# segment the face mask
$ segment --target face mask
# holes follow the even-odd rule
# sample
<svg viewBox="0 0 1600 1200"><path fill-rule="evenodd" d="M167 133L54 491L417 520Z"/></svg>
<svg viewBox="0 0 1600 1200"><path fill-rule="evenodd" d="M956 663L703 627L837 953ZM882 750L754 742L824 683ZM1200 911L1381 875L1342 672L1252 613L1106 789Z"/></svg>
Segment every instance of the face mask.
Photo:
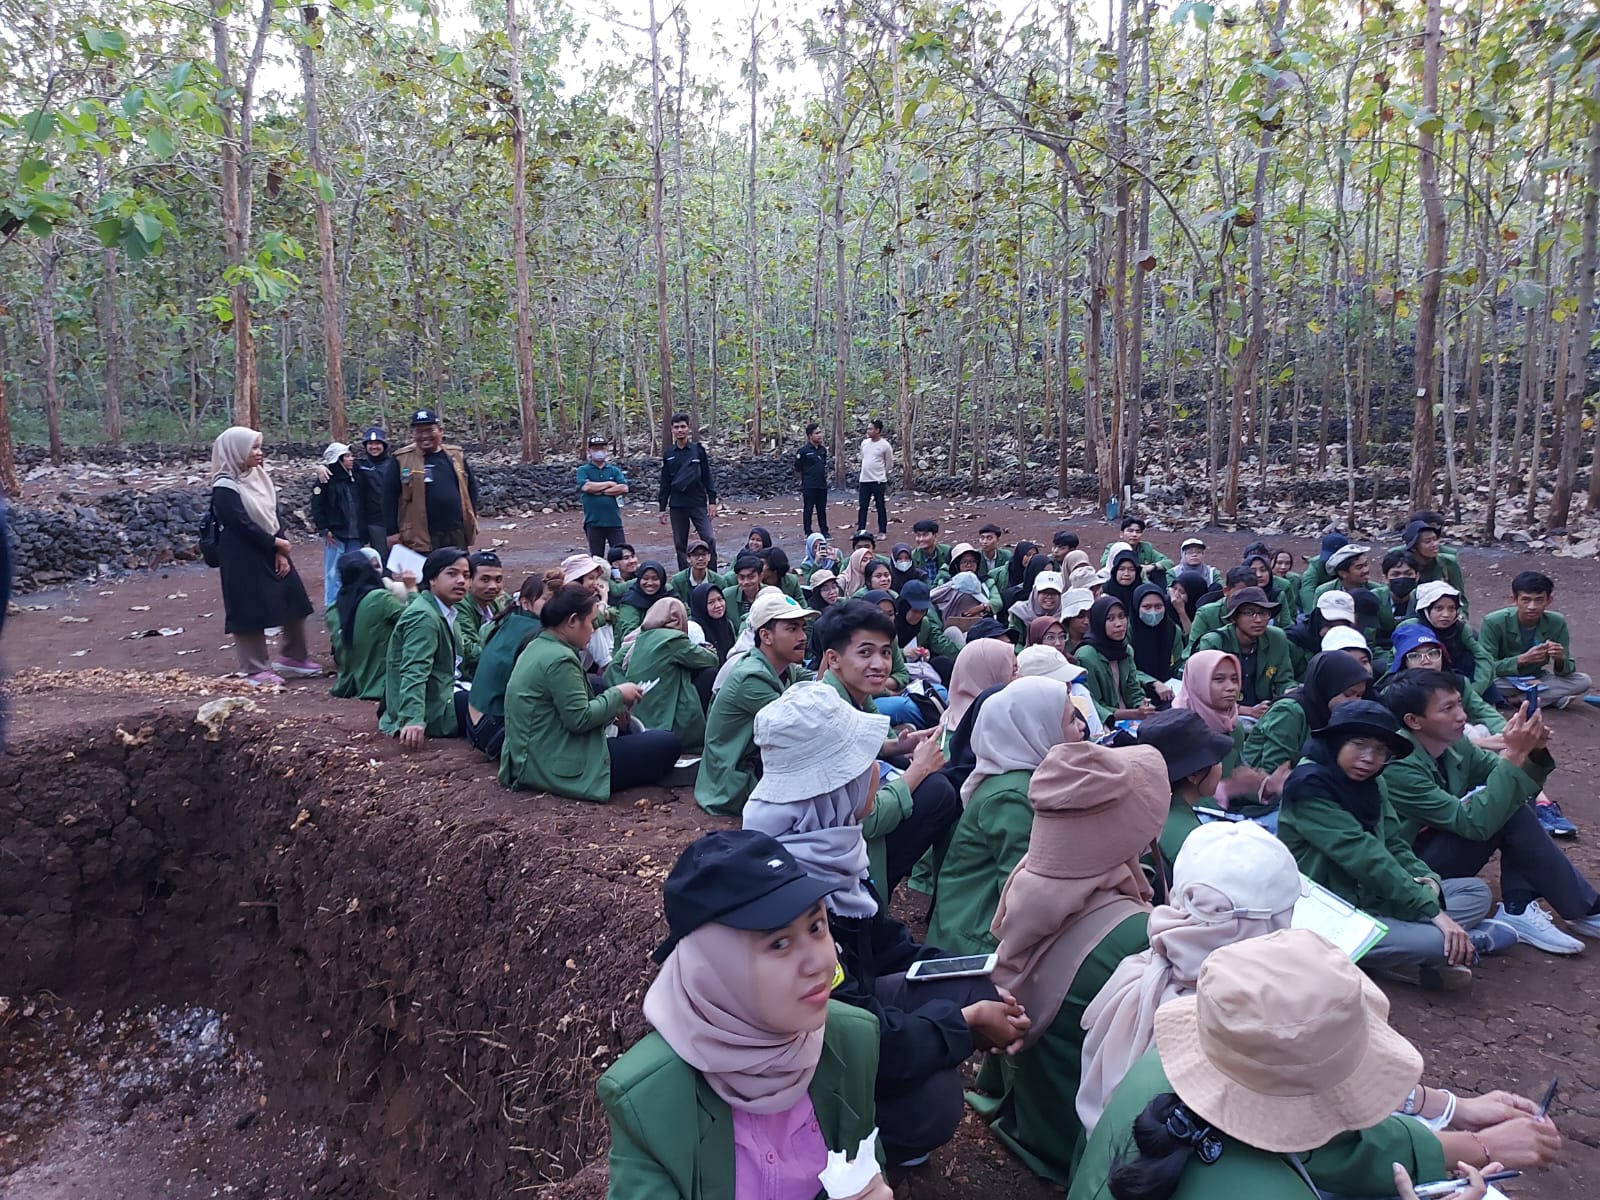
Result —
<svg viewBox="0 0 1600 1200"><path fill-rule="evenodd" d="M1418 582L1417 578L1407 577L1399 577L1389 582L1390 591L1395 597L1403 600L1409 597L1414 591Z"/></svg>
<svg viewBox="0 0 1600 1200"><path fill-rule="evenodd" d="M897 569L906 570L910 568L912 564L912 560L908 558L896 560Z"/></svg>
<svg viewBox="0 0 1600 1200"><path fill-rule="evenodd" d="M1138 614L1141 622L1147 626L1153 627L1159 625L1165 615L1163 611L1157 610L1145 610L1141 609Z"/></svg>
<svg viewBox="0 0 1600 1200"><path fill-rule="evenodd" d="M589 456L591 461L597 465L603 465L607 460L607 452L601 450L591 451Z"/></svg>

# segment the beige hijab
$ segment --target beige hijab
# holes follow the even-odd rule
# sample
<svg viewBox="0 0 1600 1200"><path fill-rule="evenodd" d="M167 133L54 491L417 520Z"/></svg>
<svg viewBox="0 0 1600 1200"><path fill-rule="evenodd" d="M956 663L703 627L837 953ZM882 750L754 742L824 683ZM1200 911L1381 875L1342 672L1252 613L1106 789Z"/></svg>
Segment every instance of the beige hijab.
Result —
<svg viewBox="0 0 1600 1200"><path fill-rule="evenodd" d="M629 632L623 640L622 655L622 668L625 672L630 664L632 654L640 634L647 630L667 628L686 634L688 630L688 616L686 607L681 600L674 597L664 597L655 601L647 611L638 628Z"/></svg>
<svg viewBox="0 0 1600 1200"><path fill-rule="evenodd" d="M990 929L999 942L993 982L1012 991L1034 1019L1027 1041L1035 1041L1054 1021L1080 967L1104 935L1130 911L1147 910L1153 894L1138 858L1160 832L1171 801L1165 761L1152 747L1111 748L1083 741L1053 746L1033 775L1028 795L1034 810L1029 849L1006 882Z"/></svg>
<svg viewBox="0 0 1600 1200"><path fill-rule="evenodd" d="M1077 711L1071 707L1069 686L1038 675L1016 679L990 698L976 718L971 741L976 764L960 790L964 806L986 778L1018 770L1034 771L1052 747L1067 740L1068 713Z"/></svg>
<svg viewBox="0 0 1600 1200"><path fill-rule="evenodd" d="M229 488L239 493L246 512L253 524L275 537L280 527L277 511L277 491L264 465L247 469L246 462L261 436L257 431L238 426L225 429L214 442L211 463L213 485Z"/></svg>
<svg viewBox="0 0 1600 1200"><path fill-rule="evenodd" d="M757 942L749 933L712 923L694 930L677 944L645 995L643 1015L681 1059L703 1075L716 1094L736 1109L763 1115L787 1111L806 1093L823 1050L824 1028L795 1034L763 1028L750 984L751 960Z"/></svg>
<svg viewBox="0 0 1600 1200"><path fill-rule="evenodd" d="M841 598L848 599L858 590L865 586L867 570L875 556L874 549L863 547L853 550L848 559L841 581Z"/></svg>

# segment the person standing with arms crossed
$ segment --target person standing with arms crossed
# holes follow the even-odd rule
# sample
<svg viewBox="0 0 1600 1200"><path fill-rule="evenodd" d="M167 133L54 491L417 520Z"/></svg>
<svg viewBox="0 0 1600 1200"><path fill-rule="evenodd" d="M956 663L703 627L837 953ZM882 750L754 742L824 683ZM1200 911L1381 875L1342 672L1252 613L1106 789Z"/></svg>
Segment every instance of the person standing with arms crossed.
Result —
<svg viewBox="0 0 1600 1200"><path fill-rule="evenodd" d="M626 496L630 490L625 475L619 467L608 463L607 440L602 434L589 437L587 461L578 467L576 474L582 507L587 545L590 555L597 557L605 556L608 547L619 547L626 544L619 498Z"/></svg>
<svg viewBox="0 0 1600 1200"><path fill-rule="evenodd" d="M820 425L813 421L806 426L806 442L797 452L794 467L801 480L804 534L809 538L813 532L812 519L815 512L818 530L824 538L829 537L827 509L828 477L828 457Z"/></svg>
<svg viewBox="0 0 1600 1200"><path fill-rule="evenodd" d="M701 444L690 440L690 422L687 414L675 413L670 423L673 442L664 452L658 500L660 524L667 524L670 513L678 570L688 568L687 545L691 521L695 531L710 549L712 570L717 567L716 544L711 521L716 518L718 510L716 487L709 457Z"/></svg>
<svg viewBox="0 0 1600 1200"><path fill-rule="evenodd" d="M883 436L884 425L881 419L874 419L868 425L868 436L860 443L861 464L858 488L858 505L857 530L865 530L869 504L875 501L878 519L878 537L887 536L886 493L887 480L894 463L892 446Z"/></svg>

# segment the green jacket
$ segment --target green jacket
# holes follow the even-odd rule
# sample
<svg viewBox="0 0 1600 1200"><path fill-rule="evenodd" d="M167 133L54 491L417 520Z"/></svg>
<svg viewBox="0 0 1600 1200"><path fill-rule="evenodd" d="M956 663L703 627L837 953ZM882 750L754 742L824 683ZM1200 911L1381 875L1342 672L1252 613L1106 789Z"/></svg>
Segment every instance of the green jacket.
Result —
<svg viewBox="0 0 1600 1200"><path fill-rule="evenodd" d="M660 682L633 707L632 714L649 729L669 729L677 736L686 753L698 753L704 743L705 715L693 677L697 671L719 666L715 649L694 645L684 633L672 628L657 628L639 632L622 679L640 684L656 678Z"/></svg>
<svg viewBox="0 0 1600 1200"><path fill-rule="evenodd" d="M1540 676L1553 669L1557 675L1568 675L1576 669L1567 622L1561 614L1547 610L1532 632L1531 642L1525 642L1515 606L1492 612L1484 618L1478 636L1484 656L1492 660L1494 677L1527 675ZM1562 667L1556 669L1547 664L1523 667L1517 663L1517 657L1532 645L1550 640L1560 643L1566 651Z"/></svg>
<svg viewBox="0 0 1600 1200"><path fill-rule="evenodd" d="M631 604L618 603L610 608L613 618L612 624L614 632L614 646L618 652L627 634L640 627L646 613ZM657 598L664 598L668 593L664 591Z"/></svg>
<svg viewBox="0 0 1600 1200"><path fill-rule="evenodd" d="M1479 637L1463 619L1460 623L1463 643L1474 658L1474 668L1472 676L1467 679L1471 691L1481 696L1494 684L1496 663L1490 653L1483 646ZM1419 618L1412 617L1398 623L1397 628L1423 625Z"/></svg>
<svg viewBox="0 0 1600 1200"><path fill-rule="evenodd" d="M1029 845L1033 812L1028 794L1031 771L1015 770L984 778L967 801L955 828L939 874L933 911L928 924L927 942L953 955L986 954L996 949L997 940L990 931L1002 887Z"/></svg>
<svg viewBox="0 0 1600 1200"><path fill-rule="evenodd" d="M1246 735L1243 758L1248 764L1269 773L1285 762L1298 763L1302 755L1302 748L1310 732L1305 711L1295 697L1291 696L1274 702Z"/></svg>
<svg viewBox="0 0 1600 1200"><path fill-rule="evenodd" d="M1126 657L1119 661L1121 686L1113 675L1112 663L1093 647L1085 643L1078 647L1075 654L1076 660L1086 673L1082 680L1089 692L1103 721L1110 723L1117 708L1136 708L1147 699L1144 690L1145 677L1136 668L1131 648Z"/></svg>
<svg viewBox="0 0 1600 1200"><path fill-rule="evenodd" d="M792 669L780 678L764 655L752 649L733 666L723 684L715 694L706 718L702 756L695 787L695 800L709 813L737 816L758 779L753 724L755 714L779 697L794 680Z"/></svg>
<svg viewBox="0 0 1600 1200"><path fill-rule="evenodd" d="M1255 675L1255 691L1259 701L1277 701L1297 682L1293 669L1287 635L1276 626L1268 625L1257 649ZM1203 638L1195 650L1212 649L1221 650L1240 658L1242 664L1244 657L1240 651L1235 625L1229 624Z"/></svg>
<svg viewBox="0 0 1600 1200"><path fill-rule="evenodd" d="M1219 600L1200 605L1197 609L1191 623L1190 632L1184 654L1185 660L1199 648L1200 641L1208 635L1221 629L1225 623L1224 617L1225 601Z"/></svg>
<svg viewBox="0 0 1600 1200"><path fill-rule="evenodd" d="M379 586L364 596L356 610L351 644L345 646L337 628L329 629L340 652L338 677L331 694L335 697L380 701L384 699L388 648L393 628L408 604L385 588Z"/></svg>
<svg viewBox="0 0 1600 1200"><path fill-rule="evenodd" d="M927 650L934 657L948 657L953 659L959 655L961 649L946 633L942 620L936 608L929 607L917 629L916 644Z"/></svg>
<svg viewBox="0 0 1600 1200"><path fill-rule="evenodd" d="M1439 878L1414 854L1399 817L1387 797L1384 777L1378 780L1385 793L1377 826L1371 833L1327 795L1311 788L1301 789L1301 794L1281 806L1278 835L1295 857L1302 873L1374 916L1420 922L1431 921L1440 911L1439 894L1422 880Z"/></svg>
<svg viewBox="0 0 1600 1200"><path fill-rule="evenodd" d="M1201 823L1193 807L1184 799L1175 793L1171 797L1169 812L1158 838L1158 844L1166 866L1166 872L1170 878L1172 866L1188 835L1199 828Z"/></svg>
<svg viewBox="0 0 1600 1200"><path fill-rule="evenodd" d="M1369 637L1369 643L1376 649L1380 644L1387 645L1391 638L1397 624L1393 608L1392 596L1386 584L1370 583L1366 587L1377 598L1378 612L1378 621L1375 638ZM1340 581L1336 579L1318 586L1313 596L1312 607L1314 607L1316 598L1335 590L1345 590Z"/></svg>
<svg viewBox="0 0 1600 1200"><path fill-rule="evenodd" d="M604 803L610 796L611 763L604 729L626 708L621 694L615 687L593 696L577 651L546 630L524 648L511 673L505 695L505 737L499 771L500 782L506 787L546 791L557 795Z"/></svg>
<svg viewBox="0 0 1600 1200"><path fill-rule="evenodd" d="M711 583L725 589L735 586L732 575L720 574L708 568L705 578L696 583L690 579L690 568L684 568L669 577L667 588L669 594L678 598L687 606L691 603L693 589L701 583Z"/></svg>
<svg viewBox="0 0 1600 1200"><path fill-rule="evenodd" d="M1299 577L1299 606L1301 612L1310 613L1315 607L1315 599L1319 588L1336 578L1328 571L1321 557L1313 557Z"/></svg>
<svg viewBox="0 0 1600 1200"><path fill-rule="evenodd" d="M1172 573L1174 566L1173 561L1160 554L1151 542L1142 539L1134 549L1142 568L1154 565L1167 572ZM1101 568L1108 567L1110 559L1110 544L1103 550ZM1143 578L1148 578L1148 574L1141 573Z"/></svg>
<svg viewBox="0 0 1600 1200"><path fill-rule="evenodd" d="M543 629L538 617L518 607L499 619L491 629L489 640L482 650L469 698L469 705L483 715L504 718L506 694L510 678L524 639L530 634L537 636Z"/></svg>
<svg viewBox="0 0 1600 1200"><path fill-rule="evenodd" d="M732 1111L698 1072L677 1056L658 1033L650 1033L627 1052L599 1079L597 1090L610 1122L609 1196L617 1200L733 1200L735 1193L735 1159ZM835 1001L829 1003L822 1054L807 1090L826 1146L853 1156L860 1142L876 1126L874 1090L879 1052L878 1023L871 1013Z"/></svg>
<svg viewBox="0 0 1600 1200"><path fill-rule="evenodd" d="M1013 550L1000 546L996 551L995 561L991 563L986 559L984 560L988 575L992 578L1001 579L1005 578L1013 555ZM981 558L982 554L981 547L979 551Z"/></svg>
<svg viewBox="0 0 1600 1200"><path fill-rule="evenodd" d="M912 812L913 796L902 777L880 785L872 810L862 822L863 837L867 843L870 877L883 893L887 891L886 836L901 825ZM824 673L820 681L833 688L847 703L863 712L879 714L875 704L870 698L858 703L839 679L830 671Z"/></svg>
<svg viewBox="0 0 1600 1200"><path fill-rule="evenodd" d="M428 737L451 737L459 735L453 693L459 643L437 599L430 590L419 591L398 617L387 645L383 704L378 727L384 734L397 735L408 725L424 725Z"/></svg>
<svg viewBox="0 0 1600 1200"><path fill-rule="evenodd" d="M472 679L482 651L484 630L488 624L474 599L469 594L455 605L456 619L456 632L461 645L461 659L458 670L459 677L464 680ZM502 592L491 607L495 616L505 612L510 602L510 596Z"/></svg>
<svg viewBox="0 0 1600 1200"><path fill-rule="evenodd" d="M1499 755L1480 748L1464 738L1447 747L1437 762L1407 733L1415 748L1407 757L1390 762L1382 775L1390 802L1401 821L1402 836L1412 843L1423 828L1443 829L1471 841L1489 841L1522 805L1537 795L1556 764L1546 751L1536 751L1521 768Z"/></svg>

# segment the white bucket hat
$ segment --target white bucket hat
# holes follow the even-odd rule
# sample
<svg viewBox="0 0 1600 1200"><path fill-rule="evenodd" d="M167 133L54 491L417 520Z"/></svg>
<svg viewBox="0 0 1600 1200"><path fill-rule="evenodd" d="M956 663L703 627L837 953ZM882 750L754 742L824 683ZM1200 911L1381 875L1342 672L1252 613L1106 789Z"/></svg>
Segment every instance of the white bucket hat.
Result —
<svg viewBox="0 0 1600 1200"><path fill-rule="evenodd" d="M802 802L835 790L862 775L877 758L890 729L889 717L861 711L850 705L827 683L804 682L794 685L754 716L754 738L761 752L763 774L749 798L776 804Z"/></svg>
<svg viewBox="0 0 1600 1200"><path fill-rule="evenodd" d="M1097 570L1091 566L1086 565L1073 568L1068 580L1070 591L1081 591L1089 594L1091 598L1091 605L1093 597L1091 587L1105 583ZM1062 603L1065 607L1066 599L1064 594Z"/></svg>
<svg viewBox="0 0 1600 1200"><path fill-rule="evenodd" d="M345 455L351 453L350 447L346 443L332 442L325 448L322 458L323 465L328 466L336 464Z"/></svg>
<svg viewBox="0 0 1600 1200"><path fill-rule="evenodd" d="M1095 598L1091 590L1087 587L1073 585L1062 595L1060 615L1063 620L1088 612L1094 602Z"/></svg>
<svg viewBox="0 0 1600 1200"><path fill-rule="evenodd" d="M1415 590L1415 605L1418 611L1424 611L1432 607L1439 599L1447 597L1459 598L1461 592L1445 581L1429 581L1420 584Z"/></svg>
<svg viewBox="0 0 1600 1200"><path fill-rule="evenodd" d="M563 559L561 565L564 582L570 584L583 579L598 568L604 570L609 568L605 561L586 554L573 554Z"/></svg>

